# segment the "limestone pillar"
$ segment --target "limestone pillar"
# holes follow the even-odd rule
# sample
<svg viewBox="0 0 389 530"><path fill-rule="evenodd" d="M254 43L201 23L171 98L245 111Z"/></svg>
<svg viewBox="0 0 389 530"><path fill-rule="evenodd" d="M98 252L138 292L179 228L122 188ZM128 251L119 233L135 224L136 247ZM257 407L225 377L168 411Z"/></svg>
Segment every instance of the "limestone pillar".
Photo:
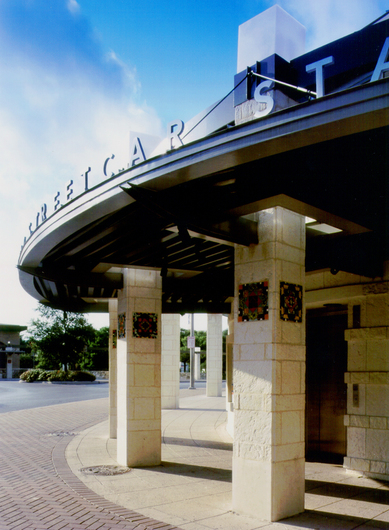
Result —
<svg viewBox="0 0 389 530"><path fill-rule="evenodd" d="M161 460L161 292L162 284L159 272L133 269L123 269L124 286L118 295L117 387L118 391L117 422L117 458L119 464L132 467L159 465Z"/></svg>
<svg viewBox="0 0 389 530"><path fill-rule="evenodd" d="M162 409L174 409L179 408L180 371L180 314L164 314L162 317L162 356L161 375Z"/></svg>
<svg viewBox="0 0 389 530"><path fill-rule="evenodd" d="M389 313L389 280L363 285L365 296L359 300L354 300L349 306L349 329L345 333L345 337L348 342L348 372L344 375L348 390L345 423L347 427L347 455L344 460L345 467L371 477L389 481Z"/></svg>
<svg viewBox="0 0 389 530"><path fill-rule="evenodd" d="M206 395L209 397L220 397L222 394L222 314L207 314L207 330L206 353Z"/></svg>
<svg viewBox="0 0 389 530"><path fill-rule="evenodd" d="M194 373L194 377L196 381L200 381L201 379L201 367L200 369L201 361L201 357L200 352L196 352L195 350L194 359L194 369L195 367Z"/></svg>
<svg viewBox="0 0 389 530"><path fill-rule="evenodd" d="M235 277L236 285L233 365L234 401L233 505L233 509L269 521L276 521L298 513L304 510L305 465L304 453L305 361L305 319L303 303L305 276L305 218L283 208L277 207L258 213L259 244L248 248L237 246L235 256Z"/></svg>
<svg viewBox="0 0 389 530"><path fill-rule="evenodd" d="M234 313L230 313L228 316L228 334L226 340L226 396L227 410L233 410L233 378L232 380L233 372L233 355L234 333Z"/></svg>
<svg viewBox="0 0 389 530"><path fill-rule="evenodd" d="M117 323L117 299L110 299L109 302L109 434L110 438L115 439L117 438Z"/></svg>
<svg viewBox="0 0 389 530"><path fill-rule="evenodd" d="M234 333L234 314L233 312L228 315L228 334L226 338L226 400L227 422L227 430L233 438L234 426L233 399L233 355Z"/></svg>

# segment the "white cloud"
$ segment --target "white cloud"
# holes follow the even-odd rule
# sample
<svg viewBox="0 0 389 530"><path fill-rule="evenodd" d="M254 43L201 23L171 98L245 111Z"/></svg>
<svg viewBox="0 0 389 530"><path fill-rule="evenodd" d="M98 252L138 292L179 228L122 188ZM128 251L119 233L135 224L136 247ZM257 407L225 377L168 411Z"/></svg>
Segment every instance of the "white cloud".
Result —
<svg viewBox="0 0 389 530"><path fill-rule="evenodd" d="M84 188L81 175L88 167L92 168L90 179L92 185L102 180L102 169L105 158L115 153L112 171L127 166L129 159L129 130L151 133L162 126L155 111L139 100L140 84L135 71L130 69L113 53L105 55L94 40L92 31L84 31L79 41L80 23L84 30L88 25L77 16L73 26L72 17L67 19L66 10L76 13L79 7L76 1L54 0L50 4L56 4L55 20L51 20L51 12L46 1L36 0L27 4L18 0L3 0L0 4L0 21L5 19L1 9L8 9L7 17L10 22L7 28L0 22L0 141L2 148L0 163L0 191L2 198L0 213L0 231L2 254L0 269L0 323L27 324L31 317L31 311L38 303L24 292L19 284L16 266L23 239L44 201L50 206L57 191L65 192L66 182L73 179L80 192ZM39 18L34 10L20 19L19 24L24 24L26 36L30 33L28 14L34 24L34 31L38 32L37 19L46 25L41 31L48 33L46 39L37 39L30 43L18 26L14 27L12 6L16 4L19 10L27 5L34 6L41 11ZM52 23L57 29L61 22L61 18L68 30L57 34L56 49L50 48L52 36L47 28Z"/></svg>
<svg viewBox="0 0 389 530"><path fill-rule="evenodd" d="M311 50L356 31L361 29L384 13L387 7L387 2L380 0L335 0L279 0L279 4L307 28L307 51Z"/></svg>
<svg viewBox="0 0 389 530"><path fill-rule="evenodd" d="M80 13L80 7L76 0L68 0L67 4L67 8L72 14L76 14Z"/></svg>

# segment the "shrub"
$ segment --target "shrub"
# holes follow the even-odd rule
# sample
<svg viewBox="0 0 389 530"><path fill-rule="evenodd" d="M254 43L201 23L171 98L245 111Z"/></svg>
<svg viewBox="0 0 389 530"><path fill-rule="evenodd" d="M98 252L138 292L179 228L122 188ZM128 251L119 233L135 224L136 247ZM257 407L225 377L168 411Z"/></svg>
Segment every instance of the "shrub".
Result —
<svg viewBox="0 0 389 530"><path fill-rule="evenodd" d="M74 371L76 372L71 372L71 380L74 381L93 381L96 379L95 375L91 374L90 372L84 371Z"/></svg>
<svg viewBox="0 0 389 530"><path fill-rule="evenodd" d="M39 369L32 369L25 372L24 372L20 375L20 379L23 381L29 382L33 382L37 380L41 375L43 371L43 373L46 371Z"/></svg>
<svg viewBox="0 0 389 530"><path fill-rule="evenodd" d="M50 371L42 370L40 370L41 373L39 375L37 379L39 381L48 381L49 377L50 377L51 373Z"/></svg>
<svg viewBox="0 0 389 530"><path fill-rule="evenodd" d="M51 372L48 378L48 381L61 381L59 382L67 381L71 381L70 377L69 379L70 372L66 372L62 370L56 370L58 371Z"/></svg>
<svg viewBox="0 0 389 530"><path fill-rule="evenodd" d="M85 371L72 371L66 372L62 370L58 370L53 372L40 369L31 369L21 374L20 377L21 380L26 382L43 381L57 381L61 382L72 381L95 381L95 375Z"/></svg>

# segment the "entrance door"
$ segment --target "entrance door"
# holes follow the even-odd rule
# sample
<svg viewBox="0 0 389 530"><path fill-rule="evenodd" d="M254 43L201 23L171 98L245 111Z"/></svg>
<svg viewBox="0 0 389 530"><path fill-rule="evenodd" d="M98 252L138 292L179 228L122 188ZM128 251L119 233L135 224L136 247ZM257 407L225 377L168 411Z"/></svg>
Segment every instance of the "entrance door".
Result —
<svg viewBox="0 0 389 530"><path fill-rule="evenodd" d="M306 455L307 461L343 463L343 458L346 454L346 429L344 425L344 418L347 408L347 387L344 381L344 374L347 370L347 344L344 338L344 332L347 327L347 306L334 305L321 310L315 310L307 311L306 364Z"/></svg>

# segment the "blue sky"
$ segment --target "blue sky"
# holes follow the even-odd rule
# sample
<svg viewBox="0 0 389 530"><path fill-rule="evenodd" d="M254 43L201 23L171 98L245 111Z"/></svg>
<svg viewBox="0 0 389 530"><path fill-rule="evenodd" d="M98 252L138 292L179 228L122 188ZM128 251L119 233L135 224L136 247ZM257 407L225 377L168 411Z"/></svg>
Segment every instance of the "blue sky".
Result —
<svg viewBox="0 0 389 530"><path fill-rule="evenodd" d="M228 93L233 86L233 77L236 71L238 25L277 3L307 28L307 51L359 29L369 23L389 9L389 0L230 0L174 0L166 1L100 0L0 0L0 137L1 145L0 172L1 207L0 212L0 237L2 252L0 267L0 323L27 324L33 316L37 303L21 289L15 267L23 239L42 202L52 203L55 192L64 189L71 178L82 188L81 174L90 166L92 183L101 180L103 161L114 152L120 168L128 162L129 130L163 135L168 122L177 119L186 121ZM106 325L106 317L92 321L97 325Z"/></svg>

